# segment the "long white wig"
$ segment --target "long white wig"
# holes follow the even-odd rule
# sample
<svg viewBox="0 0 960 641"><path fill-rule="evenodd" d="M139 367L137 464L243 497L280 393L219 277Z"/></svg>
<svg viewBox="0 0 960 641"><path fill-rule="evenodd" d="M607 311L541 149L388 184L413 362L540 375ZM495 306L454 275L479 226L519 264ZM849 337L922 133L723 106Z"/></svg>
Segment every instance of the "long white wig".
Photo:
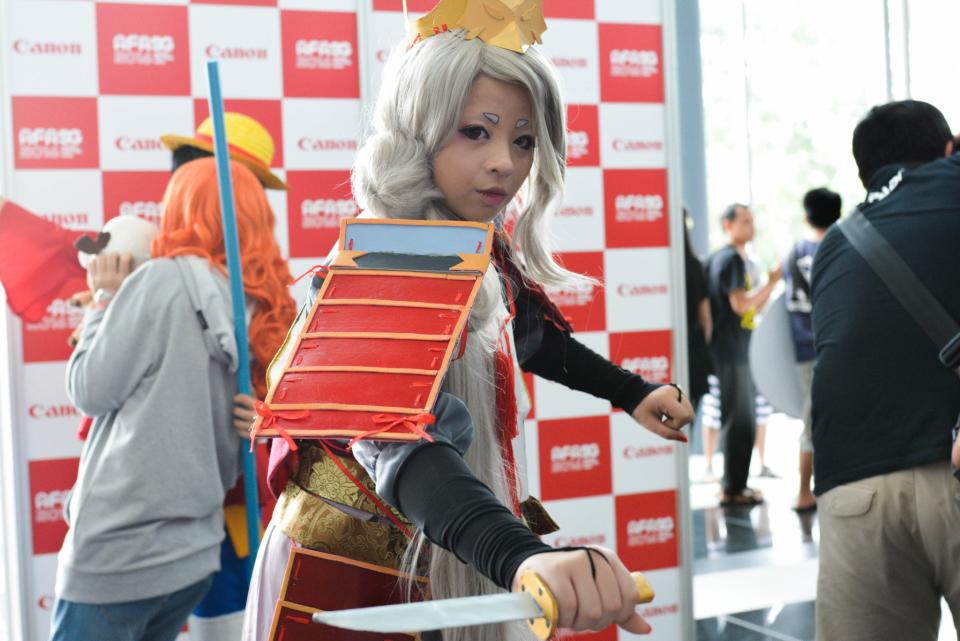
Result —
<svg viewBox="0 0 960 641"><path fill-rule="evenodd" d="M566 149L564 109L553 67L532 47L524 55L482 43L480 39L466 40L461 30L431 37L409 49L402 45L388 60L374 114L373 131L357 154L352 180L353 192L361 208L376 216L409 219L458 219L446 204L433 178L433 158L458 125L472 83L479 74L526 88L531 100L536 147L530 176L521 191L522 208L513 234L524 255L523 275L545 285L561 285L582 279L556 264L547 245L547 217L562 201ZM464 459L472 470L506 506L512 504L496 435L494 356L505 312L499 277L492 266L485 278L470 320L470 336L464 357L451 364L444 388L465 402L475 425L475 437ZM449 598L498 592L495 585L436 545L430 551L428 574L433 598ZM444 631L444 641L512 641L533 638L523 623ZM404 569L415 573L425 539L420 532L409 547Z"/></svg>

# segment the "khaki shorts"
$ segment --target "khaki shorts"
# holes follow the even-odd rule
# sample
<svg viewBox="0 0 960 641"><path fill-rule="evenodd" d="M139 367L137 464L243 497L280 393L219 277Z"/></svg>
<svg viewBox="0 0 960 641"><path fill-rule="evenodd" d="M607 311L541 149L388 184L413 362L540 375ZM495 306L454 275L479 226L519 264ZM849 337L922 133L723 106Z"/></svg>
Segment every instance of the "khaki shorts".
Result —
<svg viewBox="0 0 960 641"><path fill-rule="evenodd" d="M869 478L832 489L817 499L821 531L816 619L817 641L937 641L942 598L946 599L951 609L955 626L960 627L960 483L951 475L948 463L942 462Z"/></svg>

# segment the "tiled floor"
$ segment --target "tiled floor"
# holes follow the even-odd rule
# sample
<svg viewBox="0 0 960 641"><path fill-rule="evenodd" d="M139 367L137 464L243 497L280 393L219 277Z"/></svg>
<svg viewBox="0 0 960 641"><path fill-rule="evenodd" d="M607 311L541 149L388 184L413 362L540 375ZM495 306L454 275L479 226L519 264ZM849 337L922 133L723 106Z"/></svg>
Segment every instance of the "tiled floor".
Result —
<svg viewBox="0 0 960 641"><path fill-rule="evenodd" d="M694 546L694 608L698 641L815 641L814 611L819 533L817 514L799 515L792 510L797 492L797 447L800 424L780 415L773 415L767 433L766 462L782 479L751 477L749 486L762 490L766 500L763 505L752 508L718 508L719 483L704 476L705 460L699 453L691 456L690 467ZM943 611L940 641L958 641L948 613ZM722 456L716 455L712 469L722 472ZM754 455L753 472L759 472L759 464ZM697 434L694 438L694 452L699 451Z"/></svg>
<svg viewBox="0 0 960 641"><path fill-rule="evenodd" d="M697 641L814 641L814 604L810 602L803 602L729 615L697 620Z"/></svg>
<svg viewBox="0 0 960 641"><path fill-rule="evenodd" d="M750 485L763 491L767 502L757 507L720 508L717 504L720 486L715 482L702 482L703 457L695 456L691 462L692 505L694 509L695 605L698 641L814 641L814 606L818 532L816 514L797 515L791 508L794 497L794 478L778 479L753 478ZM718 469L723 457L717 456L714 465Z"/></svg>
<svg viewBox="0 0 960 641"><path fill-rule="evenodd" d="M767 434L766 463L782 478L774 479L752 476L749 485L764 492L766 503L755 507L719 508L719 482L705 474L706 460L700 453L691 457L690 467L695 567L694 603L698 641L813 641L818 530L816 514L799 515L792 510L798 479L796 471L797 441L800 425L777 415L770 423ZM718 474L722 472L722 455L716 455L712 467ZM760 466L755 454L752 471L759 474ZM697 432L693 451L702 453Z"/></svg>

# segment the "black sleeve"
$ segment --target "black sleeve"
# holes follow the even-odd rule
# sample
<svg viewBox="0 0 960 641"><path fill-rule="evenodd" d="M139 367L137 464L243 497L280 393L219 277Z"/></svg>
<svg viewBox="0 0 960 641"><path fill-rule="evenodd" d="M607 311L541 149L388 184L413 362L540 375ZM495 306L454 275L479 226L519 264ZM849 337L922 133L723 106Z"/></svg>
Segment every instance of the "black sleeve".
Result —
<svg viewBox="0 0 960 641"><path fill-rule="evenodd" d="M719 283L722 295L728 295L737 290L746 289L746 266L743 260L739 254L735 252L731 252L730 257L720 266Z"/></svg>
<svg viewBox="0 0 960 641"><path fill-rule="evenodd" d="M497 499L490 489L476 478L454 447L440 442L420 447L408 458L397 474L396 483L397 508L409 519L422 529L430 541L451 552L502 588L509 590L515 573L522 562L535 554L552 551L551 547L543 543Z"/></svg>
<svg viewBox="0 0 960 641"><path fill-rule="evenodd" d="M696 310L702 300L708 297L708 287L704 265L694 255L688 255L685 268L686 272L685 289L687 304L688 316L692 318L696 317Z"/></svg>
<svg viewBox="0 0 960 641"><path fill-rule="evenodd" d="M645 397L661 385L647 382L640 376L619 367L581 343L567 332L562 331L550 323L544 323L540 348L521 365L524 370L578 391L584 392L609 401L614 406L631 414Z"/></svg>

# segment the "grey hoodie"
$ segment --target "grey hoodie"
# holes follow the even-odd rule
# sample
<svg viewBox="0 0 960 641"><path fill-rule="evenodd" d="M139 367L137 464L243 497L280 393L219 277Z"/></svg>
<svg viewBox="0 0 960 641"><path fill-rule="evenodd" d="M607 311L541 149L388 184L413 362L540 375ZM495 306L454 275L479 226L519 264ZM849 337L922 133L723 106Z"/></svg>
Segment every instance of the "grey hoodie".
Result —
<svg viewBox="0 0 960 641"><path fill-rule="evenodd" d="M220 544L224 535L222 501L240 473L240 440L232 428L232 398L235 393L236 352L227 279L198 257L151 260L126 279L106 312L88 310L81 338L67 365L68 396L82 413L96 417L82 452L78 478L65 511L69 530L58 558L56 594L65 600L84 603L110 603L140 600L173 592L200 581L219 568Z"/></svg>

